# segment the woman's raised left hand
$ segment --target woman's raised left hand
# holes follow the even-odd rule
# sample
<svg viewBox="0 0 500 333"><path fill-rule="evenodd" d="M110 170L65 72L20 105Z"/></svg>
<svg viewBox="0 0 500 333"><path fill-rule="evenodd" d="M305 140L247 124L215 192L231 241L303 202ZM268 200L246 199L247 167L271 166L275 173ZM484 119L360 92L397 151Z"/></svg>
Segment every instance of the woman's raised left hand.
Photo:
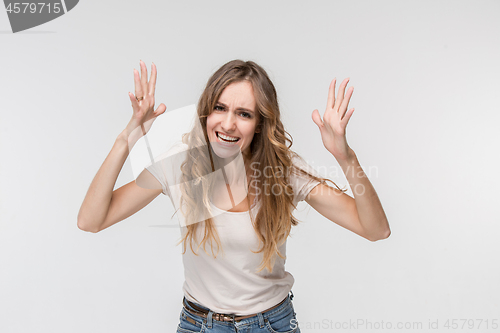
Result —
<svg viewBox="0 0 500 333"><path fill-rule="evenodd" d="M348 77L340 85L336 99L335 96L335 91L336 79L333 80L330 85L326 110L322 119L317 109L313 111L312 118L318 127L320 131L325 148L338 160L346 160L351 156L352 152L351 148L348 146L346 138L346 127L348 122L354 111L354 107L347 111L349 102L354 89L351 87L345 92L349 79Z"/></svg>

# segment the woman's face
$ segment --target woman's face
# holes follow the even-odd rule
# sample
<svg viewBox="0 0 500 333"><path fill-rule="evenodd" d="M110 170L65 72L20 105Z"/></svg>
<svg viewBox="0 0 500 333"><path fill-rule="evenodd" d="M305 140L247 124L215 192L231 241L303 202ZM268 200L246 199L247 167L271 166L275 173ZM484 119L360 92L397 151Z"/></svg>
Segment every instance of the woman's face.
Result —
<svg viewBox="0 0 500 333"><path fill-rule="evenodd" d="M224 89L212 112L207 118L207 132L210 142L215 143L217 147L234 151L237 147L241 151L244 157L250 157L250 147L258 122L259 115L256 110L256 101L254 96L252 84L248 81L239 81L231 84Z"/></svg>

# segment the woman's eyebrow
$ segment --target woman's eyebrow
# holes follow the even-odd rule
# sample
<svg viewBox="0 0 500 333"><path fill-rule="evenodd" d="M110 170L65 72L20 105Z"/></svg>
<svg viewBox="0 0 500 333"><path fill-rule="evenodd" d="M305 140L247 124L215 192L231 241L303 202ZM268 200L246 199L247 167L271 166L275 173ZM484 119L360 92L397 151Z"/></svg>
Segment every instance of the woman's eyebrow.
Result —
<svg viewBox="0 0 500 333"><path fill-rule="evenodd" d="M256 113L253 110L241 107L237 107L237 110L241 110L246 111L250 113ZM217 102L217 104L224 107L224 108L228 108L229 107L225 104L221 102Z"/></svg>

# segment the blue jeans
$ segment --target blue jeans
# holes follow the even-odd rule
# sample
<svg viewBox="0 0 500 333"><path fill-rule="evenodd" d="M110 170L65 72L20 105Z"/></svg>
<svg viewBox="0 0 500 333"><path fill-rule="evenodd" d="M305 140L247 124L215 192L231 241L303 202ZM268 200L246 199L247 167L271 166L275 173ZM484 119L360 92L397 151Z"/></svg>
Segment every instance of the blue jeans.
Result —
<svg viewBox="0 0 500 333"><path fill-rule="evenodd" d="M213 311L196 303L196 305L210 312L206 318L193 314L185 310L186 306L193 310L187 302L183 301L183 307L180 316L180 321L176 333L201 333L205 332L214 333L265 333L301 333L298 324L292 302L293 297L293 293L290 293L282 304L271 310L259 313L254 316L235 322L229 322L219 321L212 318ZM189 321L185 318L190 317Z"/></svg>

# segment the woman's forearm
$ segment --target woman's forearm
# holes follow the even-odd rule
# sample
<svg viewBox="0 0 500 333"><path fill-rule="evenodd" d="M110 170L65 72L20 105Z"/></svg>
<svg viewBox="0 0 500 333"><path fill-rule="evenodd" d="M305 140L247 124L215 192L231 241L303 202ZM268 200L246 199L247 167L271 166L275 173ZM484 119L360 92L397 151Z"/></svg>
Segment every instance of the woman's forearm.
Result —
<svg viewBox="0 0 500 333"><path fill-rule="evenodd" d="M356 155L353 150L349 148L349 157L344 160L337 160L343 171L348 181L353 193L360 222L363 228L373 240L383 239L389 237L390 233L390 229L387 218L377 194L373 186L360 165Z"/></svg>
<svg viewBox="0 0 500 333"><path fill-rule="evenodd" d="M78 228L85 231L98 232L100 227L107 215L115 184L119 174L127 158L129 151L127 135L125 130L117 138L110 152L96 174L88 190L78 214L77 222Z"/></svg>

